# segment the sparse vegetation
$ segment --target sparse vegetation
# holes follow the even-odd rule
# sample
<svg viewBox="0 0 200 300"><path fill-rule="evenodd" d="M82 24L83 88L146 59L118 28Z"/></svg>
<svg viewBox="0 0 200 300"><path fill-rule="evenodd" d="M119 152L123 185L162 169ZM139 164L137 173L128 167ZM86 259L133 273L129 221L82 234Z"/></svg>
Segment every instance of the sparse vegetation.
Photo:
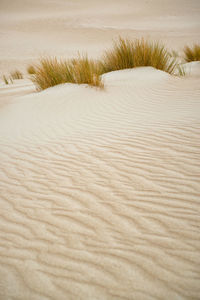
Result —
<svg viewBox="0 0 200 300"><path fill-rule="evenodd" d="M31 79L35 84L37 86L38 90L42 90L62 83L69 82L73 82L73 79L71 69L71 65L69 65L67 61L60 61L56 58L43 58L38 65L34 66L35 70L35 72L32 77Z"/></svg>
<svg viewBox="0 0 200 300"><path fill-rule="evenodd" d="M186 46L184 49L184 58L186 62L196 61L200 61L200 45L196 44L195 43L192 47Z"/></svg>
<svg viewBox="0 0 200 300"><path fill-rule="evenodd" d="M3 75L2 78L4 82L6 85L11 84L13 84L13 80L18 79L23 79L23 75L20 71L16 70L13 72L11 72L9 76Z"/></svg>
<svg viewBox="0 0 200 300"><path fill-rule="evenodd" d="M4 75L3 74L2 78L5 84L8 85L9 83L8 78Z"/></svg>
<svg viewBox="0 0 200 300"><path fill-rule="evenodd" d="M29 65L27 68L27 73L30 74L30 75L35 74L36 71L34 66L33 65Z"/></svg>
<svg viewBox="0 0 200 300"><path fill-rule="evenodd" d="M37 87L38 90L42 90L59 84L66 83L89 84L89 85L102 88L103 84L101 78L101 74L117 70L146 66L150 66L168 73L172 75L185 76L185 69L178 63L178 53L174 51L170 53L161 43L148 41L143 39L137 39L132 41L128 39L124 39L120 37L114 44L112 49L105 52L101 61L97 61L90 59L86 56L79 56L78 58L69 60L59 60L56 58L42 58L37 65L32 65L28 66L27 71L31 76L31 79ZM189 61L189 57L195 57L195 60L198 60L200 55L200 47L195 44L194 48L185 47L185 55L187 55L187 61ZM11 79L18 79L23 78L22 73L16 70L15 72L11 73ZM8 80L5 76L4 82L8 82Z"/></svg>
<svg viewBox="0 0 200 300"><path fill-rule="evenodd" d="M175 75L181 76L185 76L186 74L186 72L184 66L180 65L177 65L177 73Z"/></svg>
<svg viewBox="0 0 200 300"><path fill-rule="evenodd" d="M113 49L106 51L102 59L102 73L129 68L133 68L134 66L134 47L133 43L129 40L125 40L121 38L116 42L114 44Z"/></svg>
<svg viewBox="0 0 200 300"><path fill-rule="evenodd" d="M120 39L115 42L113 49L106 51L103 57L102 68L103 73L122 69L138 67L145 66L151 66L155 68L170 73L168 74L173 74L178 65L174 57L173 59L165 47L159 43L154 43L147 41L143 39L131 41L127 39L118 38Z"/></svg>
<svg viewBox="0 0 200 300"><path fill-rule="evenodd" d="M18 79L23 79L23 74L18 70L16 70L10 74L10 76L13 80Z"/></svg>
<svg viewBox="0 0 200 300"><path fill-rule="evenodd" d="M90 60L86 57L70 60L59 60L56 58L44 58L40 60L40 64L34 67L35 68L35 72L32 77L32 80L36 85L39 91L55 85L63 83L77 83L81 84L85 83L93 86L102 87L102 83L97 70L97 64L92 60Z"/></svg>
<svg viewBox="0 0 200 300"><path fill-rule="evenodd" d="M79 57L78 59L73 59L72 62L72 71L74 79L74 82L80 84L84 83L87 84L94 86L101 87L103 87L103 84L101 80L100 75L101 71L99 62L90 59L89 60L87 56L83 57Z"/></svg>
<svg viewBox="0 0 200 300"><path fill-rule="evenodd" d="M173 50L170 52L169 53L170 56L175 58L179 58L179 53L177 51Z"/></svg>
<svg viewBox="0 0 200 300"><path fill-rule="evenodd" d="M2 78L4 82L6 85L11 84L13 84L13 80L11 76L7 77L9 76L3 75Z"/></svg>

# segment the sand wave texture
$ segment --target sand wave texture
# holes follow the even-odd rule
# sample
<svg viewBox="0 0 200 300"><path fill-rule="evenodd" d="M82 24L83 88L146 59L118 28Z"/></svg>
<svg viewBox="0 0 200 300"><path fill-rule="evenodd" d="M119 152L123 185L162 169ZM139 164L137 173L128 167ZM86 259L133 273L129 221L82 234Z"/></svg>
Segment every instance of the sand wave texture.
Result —
<svg viewBox="0 0 200 300"><path fill-rule="evenodd" d="M19 98L16 102L3 107L0 112L0 207L0 299L13 300L25 299L34 300L101 299L199 299L200 291L200 149L200 92L199 78L177 78L151 68L141 68L110 73L104 76L105 90L101 91L83 86L64 84L39 93Z"/></svg>

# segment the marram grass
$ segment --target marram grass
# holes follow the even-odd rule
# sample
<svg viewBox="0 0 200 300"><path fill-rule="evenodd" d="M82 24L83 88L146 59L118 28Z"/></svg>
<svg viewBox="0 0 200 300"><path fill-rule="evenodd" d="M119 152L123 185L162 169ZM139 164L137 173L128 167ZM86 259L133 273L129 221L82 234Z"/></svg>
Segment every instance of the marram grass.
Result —
<svg viewBox="0 0 200 300"><path fill-rule="evenodd" d="M186 46L185 45L184 52L184 58L186 62L199 61L200 61L200 45L196 44L195 43L192 47Z"/></svg>
<svg viewBox="0 0 200 300"><path fill-rule="evenodd" d="M53 86L64 83L70 83L87 84L98 87L103 87L103 83L101 81L96 62L92 60L90 60L86 57L80 57L76 59L68 60L59 60L56 58L45 58L41 59L39 65L34 66L35 73L32 76L32 80L37 86L38 90L42 90L47 88Z"/></svg>
<svg viewBox="0 0 200 300"><path fill-rule="evenodd" d="M68 82L73 82L73 78L71 70L71 64L70 64L66 61L60 61L56 58L42 58L39 63L38 65L34 66L35 72L32 76L31 78L34 83L37 87L38 90L42 90L56 85Z"/></svg>
<svg viewBox="0 0 200 300"><path fill-rule="evenodd" d="M59 60L56 58L42 58L39 63L40 64L29 66L26 71L31 75L31 79L36 85L38 90L42 90L52 86L64 83L89 84L87 85L103 88L103 83L100 76L105 73L117 70L139 67L150 66L168 73L174 75L184 76L185 74L184 70L178 62L177 57L174 57L165 47L165 46L158 42L151 42L143 38L134 40L120 38L114 43L113 48L104 52L101 60L97 61L90 59L86 56L79 56L78 58L69 60Z"/></svg>
<svg viewBox="0 0 200 300"><path fill-rule="evenodd" d="M100 67L98 61L95 61L87 58L89 57L85 56L83 57L79 57L78 59L74 59L70 62L72 62L72 71L74 79L74 82L80 84L85 83L83 84L88 84L92 86L103 87L103 84L100 77L100 72L101 74Z"/></svg>
<svg viewBox="0 0 200 300"><path fill-rule="evenodd" d="M146 66L150 66L155 68L166 72L170 74L174 74L174 72L177 66L176 59L171 57L171 56L167 50L162 44L150 42L143 39L139 39L132 41L125 39L119 38L119 40L115 42L112 49L105 52L103 58L102 65L103 73L118 70Z"/></svg>
<svg viewBox="0 0 200 300"><path fill-rule="evenodd" d="M11 79L15 80L16 79L23 79L23 74L18 70L16 70L10 74Z"/></svg>

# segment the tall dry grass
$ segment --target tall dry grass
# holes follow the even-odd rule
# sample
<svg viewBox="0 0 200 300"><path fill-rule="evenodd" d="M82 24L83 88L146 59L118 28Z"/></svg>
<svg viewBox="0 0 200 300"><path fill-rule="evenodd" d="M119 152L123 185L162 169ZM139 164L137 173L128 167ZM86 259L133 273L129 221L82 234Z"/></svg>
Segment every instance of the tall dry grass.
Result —
<svg viewBox="0 0 200 300"><path fill-rule="evenodd" d="M190 46L185 46L184 51L183 49L184 53L184 58L186 62L196 61L200 61L200 45L196 44L192 45L194 46L188 47Z"/></svg>
<svg viewBox="0 0 200 300"><path fill-rule="evenodd" d="M39 91L55 85L65 83L87 84L91 86L100 87L104 87L100 76L104 73L117 70L146 66L150 66L174 75L184 76L185 74L184 70L180 65L177 58L172 55L161 43L155 42L151 42L142 38L143 39L137 39L132 41L128 39L124 39L120 37L114 44L112 49L105 52L101 60L97 61L90 59L86 56L79 56L78 58L69 60L59 60L56 58L44 58L40 60L39 64L30 66L27 70L31 76L32 80L36 85Z"/></svg>
<svg viewBox="0 0 200 300"><path fill-rule="evenodd" d="M59 60L56 58L45 58L41 59L39 64L34 67L34 73L31 78L39 90L41 90L60 84L65 83L69 83L88 84L92 86L102 87L104 85L101 81L96 62L92 60L89 60L86 55L85 57L80 57L76 59L68 60Z"/></svg>
<svg viewBox="0 0 200 300"><path fill-rule="evenodd" d="M139 67L144 66L150 66L155 68L166 72L170 74L174 74L174 72L177 67L177 63L175 58L172 58L168 51L162 44L150 42L143 39L139 39L132 41L128 39L124 39L120 37L114 44L113 48L110 50L105 52L103 56L102 67L102 72L104 73L108 72L122 69Z"/></svg>
<svg viewBox="0 0 200 300"><path fill-rule="evenodd" d="M68 82L73 82L73 78L71 68L71 64L70 64L66 61L61 61L56 58L42 58L39 63L39 64L34 66L35 72L32 76L31 79L36 86L38 90L42 90L56 85Z"/></svg>
<svg viewBox="0 0 200 300"><path fill-rule="evenodd" d="M73 59L72 61L72 65L74 80L75 83L82 84L82 83L92 85L90 86L103 87L103 84L100 77L101 71L99 62L94 60L88 59L87 55L82 57L77 58L79 59Z"/></svg>

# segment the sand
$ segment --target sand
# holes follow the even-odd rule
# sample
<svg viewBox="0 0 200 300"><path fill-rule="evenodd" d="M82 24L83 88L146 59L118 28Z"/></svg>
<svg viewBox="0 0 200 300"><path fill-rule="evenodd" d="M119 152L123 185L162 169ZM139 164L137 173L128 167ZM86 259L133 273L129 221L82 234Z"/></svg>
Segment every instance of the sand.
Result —
<svg viewBox="0 0 200 300"><path fill-rule="evenodd" d="M64 84L37 93L29 79L17 80L11 86L0 83L0 299L10 300L123 299L200 299L200 137L200 62L186 64L187 76L182 78L176 77L149 67L113 72L103 75L105 89L101 90L83 85ZM86 50L94 57L98 56L102 49L112 44L112 38L120 34L131 37L143 35L155 37L180 50L182 45L199 40L199 21L200 5L199 1L142 1L34 1L16 0L11 6L11 1L0 1L2 47L0 51L0 64L2 72L8 72L21 64L23 69L43 51L66 57L76 54L77 50Z"/></svg>

